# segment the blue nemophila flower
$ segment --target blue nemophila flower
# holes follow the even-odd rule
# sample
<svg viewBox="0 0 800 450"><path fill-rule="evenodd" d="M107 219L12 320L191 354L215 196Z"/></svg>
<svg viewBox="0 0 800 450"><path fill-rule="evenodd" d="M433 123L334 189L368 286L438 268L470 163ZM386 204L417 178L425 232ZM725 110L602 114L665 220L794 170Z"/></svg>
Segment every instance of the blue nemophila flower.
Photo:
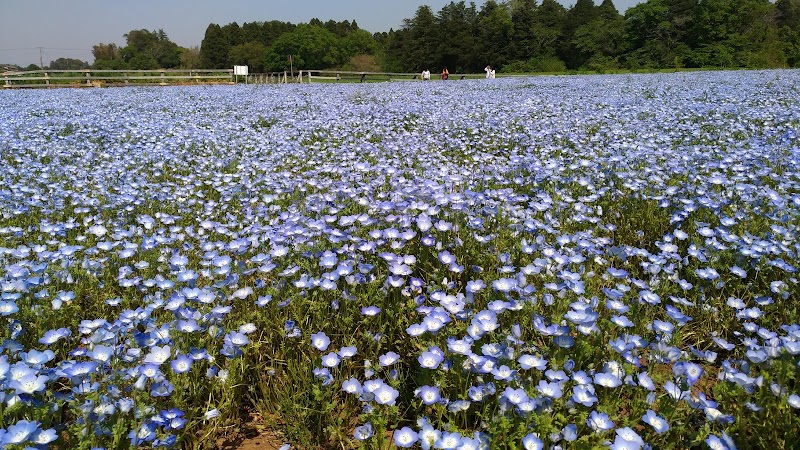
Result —
<svg viewBox="0 0 800 450"><path fill-rule="evenodd" d="M434 443L433 445L435 449L454 449L458 447L460 443L462 436L457 432L450 432L444 431Z"/></svg>
<svg viewBox="0 0 800 450"><path fill-rule="evenodd" d="M423 450L429 450L433 444L437 441L442 434L440 430L433 428L430 424L426 422L422 426L420 431L418 435L420 444Z"/></svg>
<svg viewBox="0 0 800 450"><path fill-rule="evenodd" d="M327 335L323 332L319 332L311 335L311 340L312 346L316 349L320 351L325 351L328 347L330 343L330 340ZM294 325L292 321L292 328Z"/></svg>
<svg viewBox="0 0 800 450"><path fill-rule="evenodd" d="M393 432L393 442L397 447L406 448L412 447L418 440L419 438L418 434L412 429L406 426Z"/></svg>
<svg viewBox="0 0 800 450"><path fill-rule="evenodd" d="M435 386L429 386L425 385L427 386L422 386L416 389L414 393L421 399L423 403L427 405L431 405L440 401L441 400L441 396L439 388Z"/></svg>
<svg viewBox="0 0 800 450"><path fill-rule="evenodd" d="M184 354L178 354L171 362L170 360L170 365L174 373L179 374L188 372L191 368L193 361L190 357Z"/></svg>
<svg viewBox="0 0 800 450"><path fill-rule="evenodd" d="M618 428L616 431L617 438L612 448L622 449L635 448L640 448L644 445L644 441L634 430L628 427Z"/></svg>
<svg viewBox="0 0 800 450"><path fill-rule="evenodd" d="M322 380L322 385L327 385L333 382L333 378L328 368L321 368L317 367L312 370L314 377Z"/></svg>
<svg viewBox="0 0 800 450"><path fill-rule="evenodd" d="M341 358L337 353L331 352L322 357L322 365L325 367L332 368L338 366L341 360Z"/></svg>
<svg viewBox="0 0 800 450"><path fill-rule="evenodd" d="M374 433L374 429L371 423L368 422L363 425L357 426L354 432L354 437L358 440L366 440L372 437Z"/></svg>
<svg viewBox="0 0 800 450"><path fill-rule="evenodd" d="M18 445L29 441L34 435L40 431L40 423L35 421L19 420L8 428L2 438L2 444L7 445Z"/></svg>
<svg viewBox="0 0 800 450"><path fill-rule="evenodd" d="M437 369L444 358L444 355L440 352L429 350L424 352L418 357L418 361L421 367L429 369Z"/></svg>
<svg viewBox="0 0 800 450"><path fill-rule="evenodd" d="M529 398L526 392L523 388L519 388L515 389L507 386L503 392L502 396L508 400L511 404L518 405L529 400Z"/></svg>
<svg viewBox="0 0 800 450"><path fill-rule="evenodd" d="M556 399L561 398L562 394L561 383L557 381L549 382L544 381L546 380L540 380L537 386L537 390L544 396L554 398Z"/></svg>
<svg viewBox="0 0 800 450"><path fill-rule="evenodd" d="M662 417L657 414L652 410L648 409L646 413L642 418L643 421L653 427L657 434L661 434L669 430L669 425L667 421Z"/></svg>
<svg viewBox="0 0 800 450"><path fill-rule="evenodd" d="M171 348L168 344L160 347L158 346L153 346L150 351L145 357L144 362L151 363L159 365L165 362L170 358L171 354Z"/></svg>
<svg viewBox="0 0 800 450"><path fill-rule="evenodd" d="M615 425L613 421L611 421L608 415L602 412L592 411L589 415L587 419L587 425L592 429L599 434L605 431L612 429Z"/></svg>
<svg viewBox="0 0 800 450"><path fill-rule="evenodd" d="M522 445L525 450L544 450L544 443L539 437L537 433L531 433L522 438Z"/></svg>
<svg viewBox="0 0 800 450"><path fill-rule="evenodd" d="M384 383L379 387L372 392L374 396L376 403L383 405L394 405L395 401L399 394L399 391Z"/></svg>
<svg viewBox="0 0 800 450"><path fill-rule="evenodd" d="M596 398L594 387L590 385L579 385L573 387L573 394L571 398L575 403L582 404L583 406L590 407L599 400Z"/></svg>
<svg viewBox="0 0 800 450"><path fill-rule="evenodd" d="M372 317L377 315L381 311L379 307L375 306L369 306L365 307L361 307L361 314L365 316Z"/></svg>
<svg viewBox="0 0 800 450"><path fill-rule="evenodd" d="M31 394L42 391L44 390L49 379L47 376L41 375L37 375L32 370L23 375L15 378L9 383L9 387L15 390L15 394Z"/></svg>
<svg viewBox="0 0 800 450"><path fill-rule="evenodd" d="M352 394L360 395L363 390L360 382L354 378L349 378L351 379L345 380L342 384L342 391Z"/></svg>
<svg viewBox="0 0 800 450"><path fill-rule="evenodd" d="M43 364L47 363L55 358L55 353L50 350L46 350L42 352L33 349L27 352L21 352L19 355L21 360L27 364L33 366L39 367Z"/></svg>
<svg viewBox="0 0 800 450"><path fill-rule="evenodd" d="M338 353L343 359L346 358L350 358L356 355L357 353L357 348L354 346L345 346L340 349Z"/></svg>
<svg viewBox="0 0 800 450"><path fill-rule="evenodd" d="M599 386L610 388L615 388L621 385L622 381L616 375L609 373L603 372L599 372L594 375L594 383Z"/></svg>
<svg viewBox="0 0 800 450"><path fill-rule="evenodd" d="M737 448L732 440L728 435L723 432L722 437L710 434L705 441L709 448L713 450L734 450Z"/></svg>
<svg viewBox="0 0 800 450"><path fill-rule="evenodd" d="M385 354L379 356L379 362L382 367L386 367L392 365L400 359L400 355L394 352L390 351Z"/></svg>

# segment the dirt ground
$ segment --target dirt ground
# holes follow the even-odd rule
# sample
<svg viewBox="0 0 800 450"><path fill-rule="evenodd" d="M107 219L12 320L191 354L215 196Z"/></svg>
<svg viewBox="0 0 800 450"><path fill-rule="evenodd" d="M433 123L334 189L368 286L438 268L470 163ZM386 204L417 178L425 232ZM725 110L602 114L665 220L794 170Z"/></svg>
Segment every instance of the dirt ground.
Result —
<svg viewBox="0 0 800 450"><path fill-rule="evenodd" d="M219 448L226 450L277 450L285 443L272 433L268 432L264 432L258 436L245 438L237 441L227 442Z"/></svg>
<svg viewBox="0 0 800 450"><path fill-rule="evenodd" d="M264 421L257 415L248 413L248 417L238 426L233 429L229 435L220 437L216 443L215 448L222 450L277 450L286 443L279 435L268 429L264 429Z"/></svg>

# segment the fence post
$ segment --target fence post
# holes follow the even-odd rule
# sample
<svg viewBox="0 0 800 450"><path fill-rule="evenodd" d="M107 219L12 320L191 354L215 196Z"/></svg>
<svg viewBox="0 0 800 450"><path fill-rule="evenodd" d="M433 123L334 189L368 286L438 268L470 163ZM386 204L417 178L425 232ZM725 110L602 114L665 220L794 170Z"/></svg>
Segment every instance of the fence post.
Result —
<svg viewBox="0 0 800 450"><path fill-rule="evenodd" d="M165 74L164 70L162 69L160 72L160 85L164 86L166 85Z"/></svg>
<svg viewBox="0 0 800 450"><path fill-rule="evenodd" d="M44 73L46 85L50 86L50 81L49 76L47 72Z"/></svg>
<svg viewBox="0 0 800 450"><path fill-rule="evenodd" d="M86 84L87 86L91 86L91 73L87 68L86 73Z"/></svg>

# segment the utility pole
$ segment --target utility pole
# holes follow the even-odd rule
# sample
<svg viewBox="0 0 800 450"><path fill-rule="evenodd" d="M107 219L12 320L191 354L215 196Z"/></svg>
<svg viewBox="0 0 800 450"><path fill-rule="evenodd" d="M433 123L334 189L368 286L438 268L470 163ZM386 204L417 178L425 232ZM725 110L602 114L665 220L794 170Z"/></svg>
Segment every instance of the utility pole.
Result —
<svg viewBox="0 0 800 450"><path fill-rule="evenodd" d="M40 69L43 70L44 70L43 61L43 51L44 47L38 47L40 55Z"/></svg>

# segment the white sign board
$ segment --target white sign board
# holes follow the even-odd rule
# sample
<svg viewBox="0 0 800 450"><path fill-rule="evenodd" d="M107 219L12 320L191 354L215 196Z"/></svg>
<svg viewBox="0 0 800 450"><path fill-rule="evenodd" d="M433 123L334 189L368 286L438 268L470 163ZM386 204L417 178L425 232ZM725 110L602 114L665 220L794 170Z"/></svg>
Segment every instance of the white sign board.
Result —
<svg viewBox="0 0 800 450"><path fill-rule="evenodd" d="M248 74L248 66L234 66L234 75L240 75L247 76Z"/></svg>

